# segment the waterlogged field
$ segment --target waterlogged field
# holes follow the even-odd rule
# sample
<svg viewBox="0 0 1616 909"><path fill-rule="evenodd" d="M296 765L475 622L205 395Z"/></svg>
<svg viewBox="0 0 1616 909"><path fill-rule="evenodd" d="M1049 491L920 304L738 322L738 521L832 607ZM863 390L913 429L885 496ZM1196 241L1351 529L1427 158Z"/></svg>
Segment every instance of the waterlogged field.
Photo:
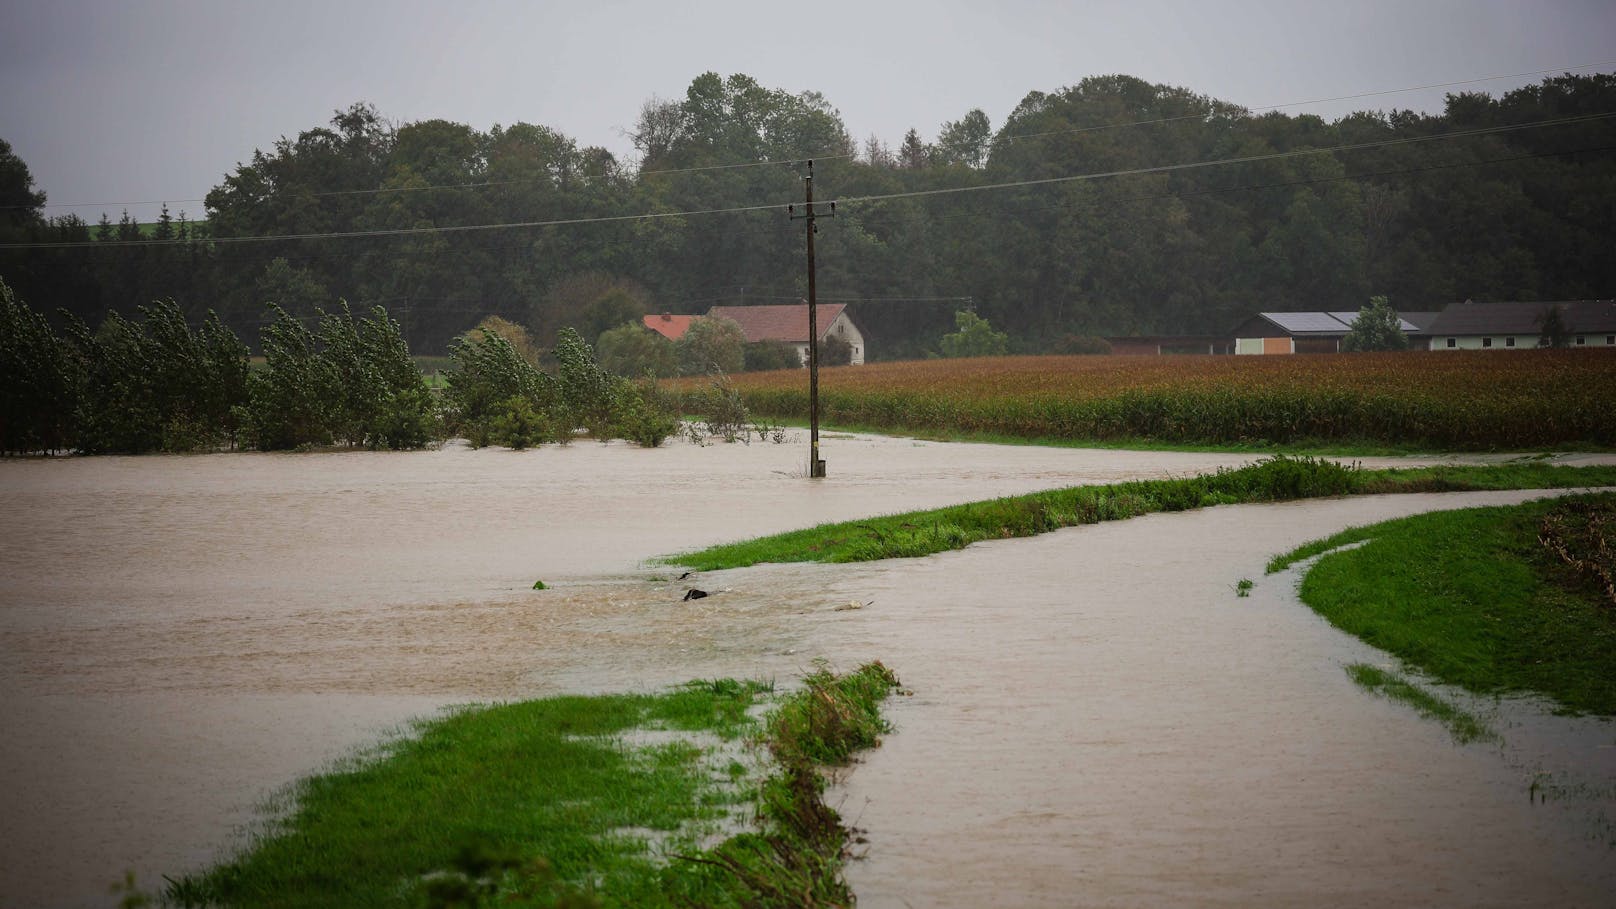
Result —
<svg viewBox="0 0 1616 909"><path fill-rule="evenodd" d="M115 905L109 885L130 870L148 891L231 858L244 833L292 806L266 797L358 746L395 751L389 732L447 705L576 694L650 694L697 677L773 681L789 689L823 658L838 672L880 658L914 694L888 703L896 731L826 800L868 836L869 859L847 868L861 906L1292 904L1604 905L1616 884L1609 846L1572 794L1584 779L1616 780L1608 723L1551 751L1528 720L1470 708L1508 743L1454 747L1446 728L1359 689L1341 667L1386 659L1295 602L1292 578L1264 578L1266 560L1309 539L1431 508L1513 504L1538 492L1333 497L1272 505L1233 505L1090 524L923 557L859 563L766 565L690 576L649 559L738 539L887 514L1072 486L1185 477L1256 461L1255 454L994 446L827 434L828 478L805 481L806 434L792 430L786 444L547 445L521 452L450 445L439 450L0 460L0 509L26 517L0 529L0 803L0 906ZM1361 459L1366 468L1510 461L1492 455ZM1578 465L1616 463L1606 452L1548 459Z"/></svg>
<svg viewBox="0 0 1616 909"><path fill-rule="evenodd" d="M1512 352L1412 352L1278 357L1018 357L883 363L823 370L820 383L822 419L831 424L941 434L977 434L1073 441L1149 441L1178 444L1333 444L1473 450L1616 445L1616 350L1537 350ZM799 371L738 375L733 382L754 412L777 418L807 418L808 384ZM686 393L699 395L705 386L690 382Z"/></svg>

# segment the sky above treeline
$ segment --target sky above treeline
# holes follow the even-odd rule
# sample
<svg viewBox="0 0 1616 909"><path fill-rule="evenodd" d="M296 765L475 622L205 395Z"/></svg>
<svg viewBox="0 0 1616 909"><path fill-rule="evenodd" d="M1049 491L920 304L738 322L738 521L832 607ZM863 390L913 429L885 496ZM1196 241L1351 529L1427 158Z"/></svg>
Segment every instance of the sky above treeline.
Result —
<svg viewBox="0 0 1616 909"><path fill-rule="evenodd" d="M155 217L161 201L195 219L206 217L201 198L255 150L327 122L335 110L366 100L394 123L442 117L483 130L520 121L541 124L632 161L630 131L646 99L677 99L701 72L746 73L768 88L822 92L860 143L871 134L894 146L911 126L930 141L942 123L981 107L996 129L1029 91L1053 92L1092 75L1124 73L1257 109L1273 106L1332 119L1355 110L1441 111L1445 92L1484 91L1496 95L1555 73L1616 72L1616 3L1611 0L1107 0L758 3L649 0L468 0L464 2L401 0L0 0L0 135L28 165L55 215ZM1295 103L1374 92L1395 92L1330 103ZM1466 85L1395 91L1496 76Z"/></svg>

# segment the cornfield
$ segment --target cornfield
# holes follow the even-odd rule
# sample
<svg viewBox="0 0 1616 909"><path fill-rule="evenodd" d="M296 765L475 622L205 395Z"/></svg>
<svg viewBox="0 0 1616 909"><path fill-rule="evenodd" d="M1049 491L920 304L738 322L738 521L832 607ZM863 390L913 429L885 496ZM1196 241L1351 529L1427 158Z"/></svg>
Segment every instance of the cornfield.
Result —
<svg viewBox="0 0 1616 909"><path fill-rule="evenodd" d="M1504 352L1412 352L1260 357L1016 357L882 363L820 371L821 419L829 424L940 433L986 434L1037 439L1222 444L1365 443L1464 450L1616 445L1616 350L1535 350ZM800 370L739 375L732 380L753 413L776 418L807 418L807 375Z"/></svg>

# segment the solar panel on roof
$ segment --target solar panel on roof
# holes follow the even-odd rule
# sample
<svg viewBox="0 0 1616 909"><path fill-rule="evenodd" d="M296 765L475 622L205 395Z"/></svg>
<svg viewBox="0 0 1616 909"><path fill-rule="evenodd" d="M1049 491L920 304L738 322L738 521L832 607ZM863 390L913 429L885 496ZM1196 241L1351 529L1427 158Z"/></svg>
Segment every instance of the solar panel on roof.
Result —
<svg viewBox="0 0 1616 909"><path fill-rule="evenodd" d="M1344 312L1330 311L1326 314L1338 320L1349 330L1360 313L1354 312ZM1419 331L1418 327L1405 319L1399 318L1399 329L1404 332Z"/></svg>
<svg viewBox="0 0 1616 909"><path fill-rule="evenodd" d="M1346 326L1326 312L1283 312L1261 314L1287 332L1300 333L1332 333L1343 332Z"/></svg>

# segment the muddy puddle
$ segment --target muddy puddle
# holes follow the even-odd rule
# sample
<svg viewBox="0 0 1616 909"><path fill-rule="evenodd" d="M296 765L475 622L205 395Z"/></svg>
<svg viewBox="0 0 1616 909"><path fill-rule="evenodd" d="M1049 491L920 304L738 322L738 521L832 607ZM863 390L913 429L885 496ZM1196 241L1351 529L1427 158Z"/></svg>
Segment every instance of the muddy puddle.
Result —
<svg viewBox="0 0 1616 909"><path fill-rule="evenodd" d="M278 787L445 705L569 692L647 690L701 676L795 678L823 656L844 668L880 657L917 692L893 711L901 731L848 781L845 811L870 831L871 855L853 871L864 905L1141 903L1194 900L1285 903L1309 886L1351 900L1394 892L1461 895L1574 894L1591 872L1525 798L1499 795L1495 755L1447 746L1441 729L1355 690L1339 667L1349 645L1303 609L1234 597L1230 586L1279 550L1346 525L1433 506L1417 497L1233 509L1147 519L881 565L761 567L679 581L652 556L833 520L1075 484L1185 474L1248 462L1256 456L953 445L863 436L826 440L827 482L803 480L804 444L654 449L580 443L564 449L124 458L0 462L0 727L1 906L110 905L107 887L130 869L145 886L213 859ZM1477 890L1471 862L1517 883ZM682 603L684 589L697 582L714 596Z"/></svg>

